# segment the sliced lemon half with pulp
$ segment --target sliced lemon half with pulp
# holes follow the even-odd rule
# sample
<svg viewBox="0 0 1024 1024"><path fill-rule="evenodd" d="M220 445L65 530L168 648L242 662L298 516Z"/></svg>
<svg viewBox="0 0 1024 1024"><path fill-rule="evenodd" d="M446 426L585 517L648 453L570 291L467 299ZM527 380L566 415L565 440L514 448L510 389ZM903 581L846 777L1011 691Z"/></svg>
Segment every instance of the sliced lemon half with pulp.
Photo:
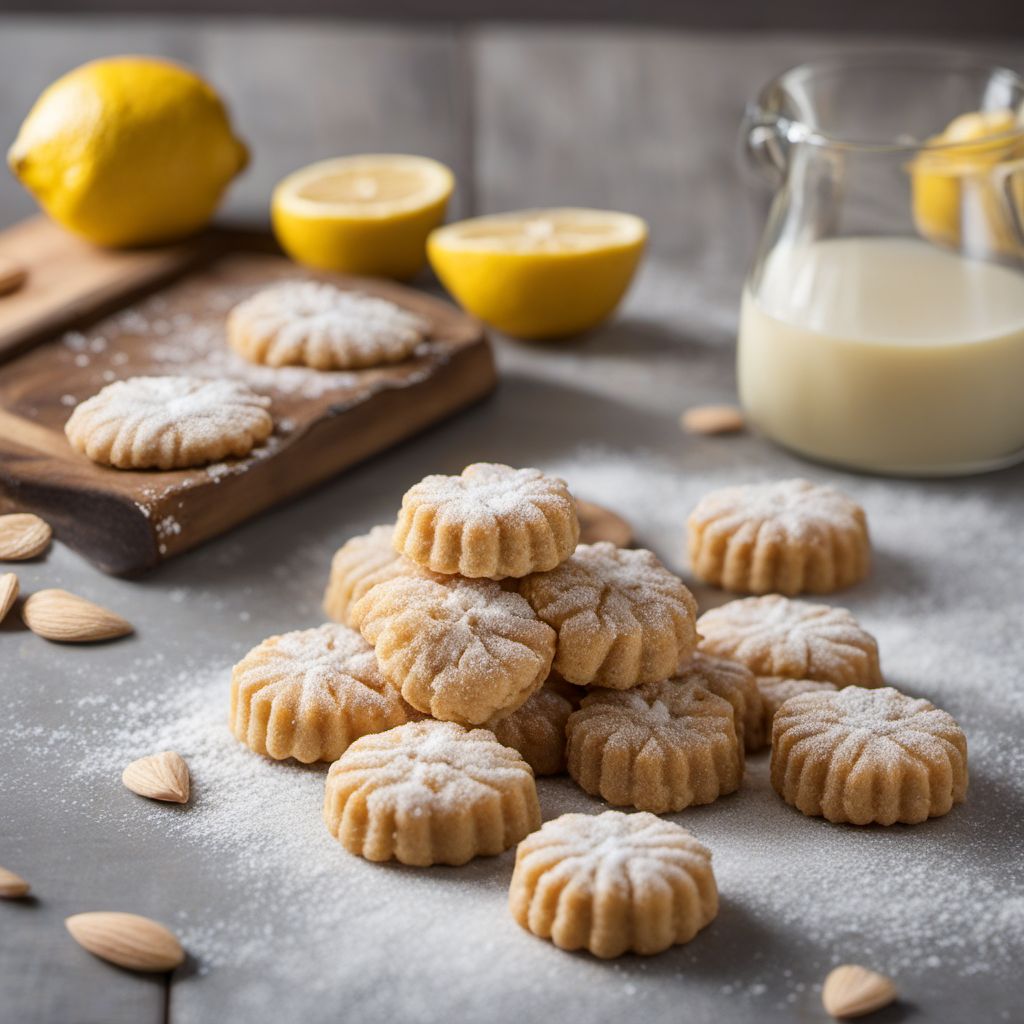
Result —
<svg viewBox="0 0 1024 1024"><path fill-rule="evenodd" d="M446 288L465 309L502 332L529 340L569 336L597 325L612 313L630 284L647 239L647 224L631 214L589 209L561 208L523 211L469 219L440 228L429 235L428 250L431 265Z"/></svg>
<svg viewBox="0 0 1024 1024"><path fill-rule="evenodd" d="M389 154L372 154L337 158L312 164L284 178L274 189L271 206L274 231L284 251L295 260L318 269L375 276L410 278L425 264L427 235L443 221L447 203L456 179L445 165L425 157Z"/></svg>

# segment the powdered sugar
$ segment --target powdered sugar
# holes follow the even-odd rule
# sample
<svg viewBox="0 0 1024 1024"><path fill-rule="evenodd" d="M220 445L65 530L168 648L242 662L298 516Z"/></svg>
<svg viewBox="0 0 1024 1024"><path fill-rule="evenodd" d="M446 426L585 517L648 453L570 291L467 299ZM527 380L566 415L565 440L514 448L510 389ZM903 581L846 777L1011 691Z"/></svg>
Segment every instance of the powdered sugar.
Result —
<svg viewBox="0 0 1024 1024"><path fill-rule="evenodd" d="M394 362L406 358L427 335L430 326L425 320L388 301L357 292L345 291L328 284L309 281L282 281L257 293L231 310L228 323L228 336L233 347L251 361L277 367L297 364L323 369L353 369Z"/></svg>

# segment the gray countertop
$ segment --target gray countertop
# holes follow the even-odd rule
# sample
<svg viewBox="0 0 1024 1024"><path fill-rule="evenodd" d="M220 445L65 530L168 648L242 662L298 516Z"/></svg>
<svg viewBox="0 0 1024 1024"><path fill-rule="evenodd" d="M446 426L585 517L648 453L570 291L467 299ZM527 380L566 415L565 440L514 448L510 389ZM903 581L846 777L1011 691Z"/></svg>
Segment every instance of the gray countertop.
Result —
<svg viewBox="0 0 1024 1024"><path fill-rule="evenodd" d="M410 31L306 22L74 21L0 20L0 137L10 138L33 97L54 76L91 55L128 51L161 51L203 68L226 93L257 160L231 195L230 214L262 220L271 183L305 161L346 151L405 150L443 158L460 176L455 214L548 204L600 205L636 211L653 222L652 253L617 321L574 344L536 347L495 339L503 382L494 399L136 582L105 578L58 543L43 560L16 566L24 591L60 585L125 613L138 628L134 638L84 649L46 644L10 617L0 628L0 863L30 879L36 899L0 905L0 1022L68 1024L337 1021L756 1021L823 1020L818 986L832 963L858 961L894 975L905 999L874 1020L1019 1021L1018 969L1024 946L1021 848L1024 807L1023 584L1024 469L947 482L863 478L808 464L753 436L693 439L678 430L677 414L690 404L734 399L733 346L739 288L755 225L734 160L736 126L745 100L778 69L819 53L865 44L812 37L686 35L665 30L499 27ZM721 484L803 475L840 484L867 507L878 557L872 580L838 597L878 636L888 680L953 712L969 735L972 782L968 802L945 818L914 828L852 830L805 818L778 801L767 784L765 756L752 757L741 793L675 816L713 849L723 911L694 942L658 957L605 963L560 951L516 928L504 906L513 854L429 872L367 864L344 853L319 824L322 771L264 763L235 745L225 726L230 665L268 634L315 624L331 552L349 536L393 516L405 488L425 474L483 459L550 468L566 476L576 493L616 508L634 524L639 540L686 576L682 522L701 493ZM123 909L157 917L180 932L192 956L170 980L131 975L88 957L62 930L65 915L87 909ZM131 758L169 746L192 764L196 795L187 809L148 804L122 788L119 769ZM601 807L564 779L540 783L544 816ZM0 219L8 223L32 209L13 181L0 181ZM982 52L1019 66L1024 52L990 47ZM695 585L703 608L723 595Z"/></svg>

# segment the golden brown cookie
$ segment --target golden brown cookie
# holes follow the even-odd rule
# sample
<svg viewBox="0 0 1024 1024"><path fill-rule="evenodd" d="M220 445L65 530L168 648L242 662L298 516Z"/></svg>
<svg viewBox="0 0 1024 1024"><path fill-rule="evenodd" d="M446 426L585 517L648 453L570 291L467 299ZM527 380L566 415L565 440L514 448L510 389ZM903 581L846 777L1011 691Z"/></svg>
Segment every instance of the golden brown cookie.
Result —
<svg viewBox="0 0 1024 1024"><path fill-rule="evenodd" d="M670 680L642 685L626 691L600 690L592 692L567 722L567 762L570 775L588 794L599 795L611 804L662 813L681 810L691 805L708 803L739 788L743 772L743 752L737 738L732 704L698 685Z"/></svg>
<svg viewBox="0 0 1024 1024"><path fill-rule="evenodd" d="M232 669L230 724L235 736L252 750L275 759L294 758L305 763L335 760L356 738L404 724L415 713L380 673L374 652L358 633L342 625L326 624L318 628L272 636L254 648Z"/></svg>
<svg viewBox="0 0 1024 1024"><path fill-rule="evenodd" d="M832 683L805 679L789 679L781 677L757 677L757 686L762 698L763 728L766 741L770 743L773 721L776 713L785 701L792 697L803 693L818 692L834 692L838 689Z"/></svg>
<svg viewBox="0 0 1024 1024"><path fill-rule="evenodd" d="M541 686L549 673L555 645L555 632L540 621L524 599L490 580L471 580L455 577L398 577L373 587L351 609L352 622L375 649L381 669L413 707L436 718L468 725L479 725L514 712Z"/></svg>
<svg viewBox="0 0 1024 1024"><path fill-rule="evenodd" d="M702 581L739 593L754 594L779 593L792 596L804 592L825 594L864 580L870 569L870 546L865 510L838 489L798 479L770 483L730 487L707 494L698 504L688 519L688 546L692 571Z"/></svg>
<svg viewBox="0 0 1024 1024"><path fill-rule="evenodd" d="M807 693L789 698L774 716L770 781L778 794L805 814L858 825L903 823L914 824L943 814L965 799L968 782L966 737L953 718L926 700L911 698L890 687L871 690L851 686L836 692Z"/></svg>
<svg viewBox="0 0 1024 1024"><path fill-rule="evenodd" d="M755 752L767 745L769 734L765 733L763 705L756 678L746 667L738 662L697 652L687 667L675 679L680 682L697 684L729 702L733 706L735 726L738 738L747 752Z"/></svg>
<svg viewBox="0 0 1024 1024"><path fill-rule="evenodd" d="M679 578L664 567L651 551L623 549L605 541L590 545L580 544L573 555L554 570L529 576L520 582L520 591L541 618L555 629L558 635L554 668L570 683L620 689L669 678L690 660L697 644L695 599Z"/></svg>
<svg viewBox="0 0 1024 1024"><path fill-rule="evenodd" d="M533 469L515 469L501 464L479 463L468 466L460 476L426 476L405 494L394 533L394 548L418 564L435 572L475 578L503 579L552 569L571 555L580 535L575 503L564 481Z"/></svg>
<svg viewBox="0 0 1024 1024"><path fill-rule="evenodd" d="M600 958L611 958L630 952L648 956L689 941L718 915L718 892L711 864L711 853L684 828L650 814L609 811L596 815L568 814L547 822L518 845L508 904L514 918L522 927L566 950L586 949Z"/></svg>
<svg viewBox="0 0 1024 1024"><path fill-rule="evenodd" d="M275 367L301 365L321 370L352 370L393 363L406 359L429 333L429 326L424 319L387 300L313 281L285 281L261 290L231 310L227 325L228 341L232 348L249 361Z"/></svg>
<svg viewBox="0 0 1024 1024"><path fill-rule="evenodd" d="M553 689L543 686L512 714L497 721L491 727L499 742L518 751L537 776L557 774L565 770L566 723L574 708L572 703Z"/></svg>
<svg viewBox="0 0 1024 1024"><path fill-rule="evenodd" d="M200 466L229 457L243 457L268 438L273 429L273 420L268 410L270 399L255 393L239 381L178 376L128 378L105 386L99 393L76 406L65 426L65 433L72 447L95 462L123 469L176 469Z"/></svg>
<svg viewBox="0 0 1024 1024"><path fill-rule="evenodd" d="M353 537L338 549L332 559L329 581L323 599L324 612L332 620L350 625L350 611L355 602L376 584L404 575L414 574L419 569L394 550L392 543L394 525L380 525L372 528L368 534Z"/></svg>
<svg viewBox="0 0 1024 1024"><path fill-rule="evenodd" d="M424 720L357 740L328 770L323 815L328 829L348 851L372 861L397 860L409 865L462 864L479 855L495 855L509 848L540 825L540 813L533 773L517 752L500 744L489 730L468 730L452 723Z"/></svg>
<svg viewBox="0 0 1024 1024"><path fill-rule="evenodd" d="M838 687L853 685L871 687L883 685L877 643L847 609L787 599L778 595L736 600L704 613L698 621L697 628L702 637L700 651L742 662L757 676L773 676L831 682Z"/></svg>

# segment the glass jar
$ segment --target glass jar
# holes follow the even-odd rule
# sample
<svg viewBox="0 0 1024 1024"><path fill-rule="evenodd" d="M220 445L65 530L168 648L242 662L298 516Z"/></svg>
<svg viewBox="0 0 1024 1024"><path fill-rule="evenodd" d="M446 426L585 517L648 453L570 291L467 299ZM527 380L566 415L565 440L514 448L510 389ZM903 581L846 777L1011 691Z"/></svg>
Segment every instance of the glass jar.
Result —
<svg viewBox="0 0 1024 1024"><path fill-rule="evenodd" d="M943 475L979 472L1024 459L1024 127L1020 118L1024 81L1009 70L948 57L892 54L830 61L793 68L770 83L747 112L743 136L749 160L768 178L774 190L758 251L744 289L738 347L738 388L748 419L768 437L810 458L868 471L909 475Z"/></svg>

